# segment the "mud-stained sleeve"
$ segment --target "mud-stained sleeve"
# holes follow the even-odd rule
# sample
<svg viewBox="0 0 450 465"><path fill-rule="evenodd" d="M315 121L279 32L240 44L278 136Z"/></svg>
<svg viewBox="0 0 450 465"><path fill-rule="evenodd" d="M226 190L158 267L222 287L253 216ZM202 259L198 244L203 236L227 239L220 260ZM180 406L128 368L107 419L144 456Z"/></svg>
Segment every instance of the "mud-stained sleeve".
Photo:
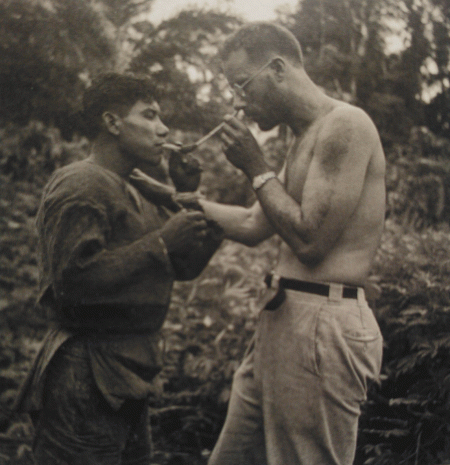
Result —
<svg viewBox="0 0 450 465"><path fill-rule="evenodd" d="M41 237L45 251L43 255L47 257L53 298L60 304L68 304L73 305L78 303L101 302L119 289L124 289L138 280L150 277L154 273L169 275L172 271L171 265L159 238L159 231L154 231L131 243L112 249L108 248L111 231L106 210L102 205L87 202L73 201L51 208L45 214L41 223Z"/></svg>
<svg viewBox="0 0 450 465"><path fill-rule="evenodd" d="M61 199L56 195L44 194L36 223L39 235L41 270L41 303L48 303L56 298L57 291L61 286L62 274L70 262L81 262L86 259L88 255L93 256L105 246L109 230L106 212L100 206L93 203L83 203L78 200L71 200Z"/></svg>
<svg viewBox="0 0 450 465"><path fill-rule="evenodd" d="M55 220L52 231L48 236L53 246L53 250L49 251L53 261L52 267L54 271L54 277L56 282L60 282L66 269L72 267L83 267L87 261L91 260L105 248L110 231L106 214L104 210L98 206L76 203L64 204Z"/></svg>

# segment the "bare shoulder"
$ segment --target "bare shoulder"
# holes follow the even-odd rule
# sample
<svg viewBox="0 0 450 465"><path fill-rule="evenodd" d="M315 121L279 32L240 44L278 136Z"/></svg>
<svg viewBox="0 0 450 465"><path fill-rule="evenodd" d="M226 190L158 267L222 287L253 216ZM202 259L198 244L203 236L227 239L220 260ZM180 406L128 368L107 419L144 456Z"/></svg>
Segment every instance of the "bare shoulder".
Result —
<svg viewBox="0 0 450 465"><path fill-rule="evenodd" d="M332 161L334 166L343 162L350 163L365 163L377 153L382 153L381 144L378 132L373 122L369 116L364 110L346 103L340 103L322 118L317 138L316 154L323 162Z"/></svg>
<svg viewBox="0 0 450 465"><path fill-rule="evenodd" d="M342 103L334 108L324 119L322 127L322 137L343 137L348 140L348 138L364 138L368 142L379 142L379 135L375 125L369 115L362 109L353 105Z"/></svg>

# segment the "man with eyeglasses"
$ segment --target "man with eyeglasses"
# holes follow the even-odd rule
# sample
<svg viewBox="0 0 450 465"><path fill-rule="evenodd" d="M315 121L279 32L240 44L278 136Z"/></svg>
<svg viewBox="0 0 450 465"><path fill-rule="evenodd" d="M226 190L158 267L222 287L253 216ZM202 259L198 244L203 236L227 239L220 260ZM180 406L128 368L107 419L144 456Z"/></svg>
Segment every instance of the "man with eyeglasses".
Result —
<svg viewBox="0 0 450 465"><path fill-rule="evenodd" d="M288 30L270 23L252 23L242 27L225 42L221 54L225 74L233 89L235 110L241 110L265 132L282 123L288 125L294 136L282 169L278 175L269 168L258 144L246 126L234 116L228 116L221 135L224 151L229 161L245 173L254 188L258 200L250 209L201 200L206 215L219 223L228 238L253 246L277 233L281 238L279 260L272 273L266 277L267 292L254 337L234 378L226 421L208 465L305 465L352 465L355 453L360 404L366 399L368 383L379 378L382 353L382 339L377 322L365 298L364 287L383 229L385 206L385 158L378 133L372 121L363 110L325 95L311 80L304 70L300 44Z"/></svg>

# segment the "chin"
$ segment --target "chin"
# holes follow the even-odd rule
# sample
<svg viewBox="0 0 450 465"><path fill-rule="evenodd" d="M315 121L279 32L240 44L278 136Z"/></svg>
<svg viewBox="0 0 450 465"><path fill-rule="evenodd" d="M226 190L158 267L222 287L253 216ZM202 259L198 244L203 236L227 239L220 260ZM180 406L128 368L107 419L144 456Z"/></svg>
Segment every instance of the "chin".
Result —
<svg viewBox="0 0 450 465"><path fill-rule="evenodd" d="M274 122L264 121L255 121L260 129L260 130L265 131L269 131L278 125L273 123Z"/></svg>
<svg viewBox="0 0 450 465"><path fill-rule="evenodd" d="M273 119L271 119L267 118L262 115L258 115L252 116L248 115L253 122L257 124L260 130L264 131L268 131L274 128L278 123L273 121Z"/></svg>
<svg viewBox="0 0 450 465"><path fill-rule="evenodd" d="M158 166L162 161L162 155L156 155L147 161L149 162L148 163L153 165L154 166Z"/></svg>
<svg viewBox="0 0 450 465"><path fill-rule="evenodd" d="M148 154L149 158L157 159L157 160L161 161L162 157L163 159L164 149L160 146L154 146L150 148L149 147Z"/></svg>
<svg viewBox="0 0 450 465"><path fill-rule="evenodd" d="M141 163L143 163L147 165L156 166L160 164L163 157L161 152L161 154L149 152L145 153L147 154L138 157Z"/></svg>

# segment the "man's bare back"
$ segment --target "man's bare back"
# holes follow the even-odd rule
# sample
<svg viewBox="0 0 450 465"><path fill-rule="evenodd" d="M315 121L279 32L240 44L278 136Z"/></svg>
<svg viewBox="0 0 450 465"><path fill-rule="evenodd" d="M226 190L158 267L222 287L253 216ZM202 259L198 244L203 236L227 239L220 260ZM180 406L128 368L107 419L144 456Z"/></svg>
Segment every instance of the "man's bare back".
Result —
<svg viewBox="0 0 450 465"><path fill-rule="evenodd" d="M384 222L385 188L384 184L385 162L383 151L377 132L371 121L363 111L350 105L336 101L335 107L312 123L302 136L295 140L287 157L284 178L285 190L302 206L305 214L314 212L315 207L322 203L321 210L325 211L321 177L329 175L334 180L326 195L330 197L325 203L331 208L334 204L333 197L341 198L345 202L346 193L357 187L350 182L346 183L346 178L352 180L352 171L359 176L362 169L366 169L359 198L352 210L347 212L347 218L340 213L333 224L342 231L333 243L315 244L316 252L321 255L320 260L301 260L283 240L281 244L279 261L274 271L280 275L310 281L335 282L356 285L363 285L366 279L381 236ZM347 135L336 131L344 125L353 125L347 132L360 130L364 134L366 149L356 153L343 153L340 160L329 161L322 151L324 145L347 145ZM316 176L312 171L317 171L316 184L312 178ZM323 243L328 238L325 230ZM324 218L316 217L315 221L319 222ZM340 211L342 206L337 202L337 207Z"/></svg>

